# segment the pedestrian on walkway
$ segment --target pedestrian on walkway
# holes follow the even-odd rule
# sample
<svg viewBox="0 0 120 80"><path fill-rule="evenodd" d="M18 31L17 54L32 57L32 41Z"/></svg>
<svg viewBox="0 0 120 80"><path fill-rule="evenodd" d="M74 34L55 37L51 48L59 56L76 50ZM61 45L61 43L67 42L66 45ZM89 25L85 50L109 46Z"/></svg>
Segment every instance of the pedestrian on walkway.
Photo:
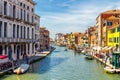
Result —
<svg viewBox="0 0 120 80"><path fill-rule="evenodd" d="M25 52L26 64L29 64L29 59L26 53Z"/></svg>

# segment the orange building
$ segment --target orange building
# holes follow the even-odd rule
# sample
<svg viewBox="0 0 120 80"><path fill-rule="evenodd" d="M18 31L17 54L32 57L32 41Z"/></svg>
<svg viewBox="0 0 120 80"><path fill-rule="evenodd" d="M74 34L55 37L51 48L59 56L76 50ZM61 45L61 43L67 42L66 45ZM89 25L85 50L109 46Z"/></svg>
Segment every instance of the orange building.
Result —
<svg viewBox="0 0 120 80"><path fill-rule="evenodd" d="M96 19L96 24L97 30L96 28L97 34L96 33L97 41L97 46L106 46L107 42L106 38L107 34L106 32L107 28L105 27L106 21L106 19L110 17L111 16L113 16L117 14L120 14L120 10L110 10L106 11L100 14Z"/></svg>
<svg viewBox="0 0 120 80"><path fill-rule="evenodd" d="M96 46L96 26L94 26L89 28L88 29L88 42L89 46L92 46L90 47L95 46Z"/></svg>

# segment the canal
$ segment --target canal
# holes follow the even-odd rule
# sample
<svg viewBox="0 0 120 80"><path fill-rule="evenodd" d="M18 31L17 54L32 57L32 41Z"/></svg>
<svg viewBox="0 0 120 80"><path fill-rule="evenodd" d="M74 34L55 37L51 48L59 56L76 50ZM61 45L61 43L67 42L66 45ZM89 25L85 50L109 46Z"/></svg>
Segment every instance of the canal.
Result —
<svg viewBox="0 0 120 80"><path fill-rule="evenodd" d="M21 75L17 75L13 74L5 75L2 77L0 77L0 80L120 80L120 74L109 74L105 73L103 69L104 67L105 66L101 64L101 63L96 60L92 60L90 61L85 59L83 54L78 54L73 52L72 50L64 51L65 48L63 47L56 47L56 50L51 54L44 59L31 65L29 71L26 73Z"/></svg>

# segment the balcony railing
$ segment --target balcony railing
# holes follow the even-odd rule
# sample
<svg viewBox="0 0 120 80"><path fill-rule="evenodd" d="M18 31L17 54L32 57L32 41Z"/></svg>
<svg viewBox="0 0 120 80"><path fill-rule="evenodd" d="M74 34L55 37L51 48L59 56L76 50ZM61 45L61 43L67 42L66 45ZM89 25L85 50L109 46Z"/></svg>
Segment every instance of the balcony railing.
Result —
<svg viewBox="0 0 120 80"><path fill-rule="evenodd" d="M15 42L20 43L33 43L37 40L33 39L27 39L15 38L0 38L0 42L3 43L17 43Z"/></svg>
<svg viewBox="0 0 120 80"><path fill-rule="evenodd" d="M4 15L4 19L5 18L12 20L13 20L13 16L12 18L11 15Z"/></svg>

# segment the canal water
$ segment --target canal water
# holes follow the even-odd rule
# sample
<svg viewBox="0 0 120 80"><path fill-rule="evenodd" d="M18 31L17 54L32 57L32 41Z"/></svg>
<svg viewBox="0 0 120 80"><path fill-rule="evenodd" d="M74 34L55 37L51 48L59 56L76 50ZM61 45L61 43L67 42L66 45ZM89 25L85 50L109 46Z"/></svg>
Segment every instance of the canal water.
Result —
<svg viewBox="0 0 120 80"><path fill-rule="evenodd" d="M120 80L120 74L109 74L105 73L103 69L104 67L105 66L101 64L101 63L96 60L87 60L83 57L86 57L82 54L74 53L72 50L64 51L65 48L63 47L56 47L56 50L51 54L44 59L35 63L31 65L29 71L27 73L20 75L11 74L2 76L1 78L0 76L0 80Z"/></svg>

